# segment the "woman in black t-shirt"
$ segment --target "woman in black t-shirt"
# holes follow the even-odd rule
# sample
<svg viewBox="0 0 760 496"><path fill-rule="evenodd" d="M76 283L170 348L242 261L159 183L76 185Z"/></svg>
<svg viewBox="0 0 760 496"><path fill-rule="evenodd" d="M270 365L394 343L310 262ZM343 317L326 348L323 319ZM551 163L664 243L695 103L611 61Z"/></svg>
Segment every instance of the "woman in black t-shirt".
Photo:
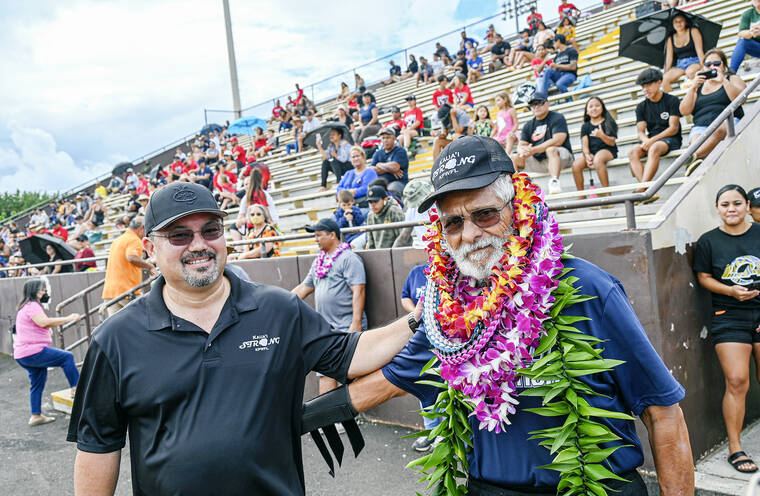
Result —
<svg viewBox="0 0 760 496"><path fill-rule="evenodd" d="M701 286L709 290L712 296L712 318L711 335L725 378L726 389L723 399L723 412L729 443L729 463L740 472L757 472L757 465L742 451L740 437L745 415L746 396L750 383L750 360L753 355L756 365L760 365L760 226L747 220L749 209L748 197L744 189L736 185L728 185L721 188L716 198L716 206L723 225L702 235L697 242L693 266Z"/></svg>
<svg viewBox="0 0 760 496"><path fill-rule="evenodd" d="M596 170L600 182L603 187L609 186L609 182L606 165L611 160L617 157L618 150L616 142L618 127L616 122L608 111L602 99L593 95L586 103L584 114L584 122L581 129L581 136L582 154L575 159L572 166L573 174L576 186L579 192L584 189L583 171L588 167ZM590 182L593 186L593 178Z"/></svg>
<svg viewBox="0 0 760 496"><path fill-rule="evenodd" d="M680 111L683 116L693 114L693 126L689 136L690 143L692 143L705 133L708 127L733 100L739 96L746 87L744 80L729 69L726 55L719 49L711 49L705 55L703 71L715 70L715 77L708 78L703 75L697 75L680 104ZM709 137L696 152L696 158L704 159L727 134L728 130L727 123L724 123L713 133ZM743 108L739 107L734 114L735 124L744 116ZM687 175L697 167L698 163L692 163L687 170Z"/></svg>

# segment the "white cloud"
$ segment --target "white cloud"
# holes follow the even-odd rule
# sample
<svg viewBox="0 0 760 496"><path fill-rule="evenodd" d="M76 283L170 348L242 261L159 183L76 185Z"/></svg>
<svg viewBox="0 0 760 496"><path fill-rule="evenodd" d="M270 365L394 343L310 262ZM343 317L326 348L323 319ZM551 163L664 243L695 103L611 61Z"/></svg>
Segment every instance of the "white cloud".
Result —
<svg viewBox="0 0 760 496"><path fill-rule="evenodd" d="M51 134L41 129L25 127L16 122L12 121L7 124L6 129L10 136L10 146L0 146L0 191L14 191L18 189L28 191L62 191L83 183L110 170L111 166L107 162L76 164L70 155L57 149L56 143Z"/></svg>

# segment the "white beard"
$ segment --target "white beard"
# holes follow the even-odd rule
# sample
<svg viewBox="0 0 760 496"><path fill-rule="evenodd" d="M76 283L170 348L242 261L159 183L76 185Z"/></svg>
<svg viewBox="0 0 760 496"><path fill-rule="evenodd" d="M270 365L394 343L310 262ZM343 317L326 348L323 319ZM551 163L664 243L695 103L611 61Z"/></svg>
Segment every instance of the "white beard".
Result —
<svg viewBox="0 0 760 496"><path fill-rule="evenodd" d="M485 282L492 273L492 269L506 253L506 248L504 247L505 239L494 235L490 235L482 237L473 243L461 243L457 250L449 246L448 251L452 258L455 262L461 274L475 279L479 282ZM490 255L486 253L470 254L474 251L489 246L493 248Z"/></svg>

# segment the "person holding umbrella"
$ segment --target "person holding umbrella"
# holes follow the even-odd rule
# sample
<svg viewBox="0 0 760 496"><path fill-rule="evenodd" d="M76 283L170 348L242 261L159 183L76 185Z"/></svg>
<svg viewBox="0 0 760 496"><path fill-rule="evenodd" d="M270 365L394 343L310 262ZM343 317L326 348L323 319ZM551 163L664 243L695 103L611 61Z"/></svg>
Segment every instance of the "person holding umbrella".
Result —
<svg viewBox="0 0 760 496"><path fill-rule="evenodd" d="M340 128L332 128L329 133L329 144L327 150L323 149L321 133L316 136L316 143L317 149L324 159L322 163L321 174L321 186L320 191L325 191L327 188L327 178L331 169L334 174L338 183L344 174L353 167L350 162L350 152L351 146L349 142L344 139L343 132Z"/></svg>
<svg viewBox="0 0 760 496"><path fill-rule="evenodd" d="M666 55L662 89L669 94L673 89L672 84L685 74L688 79L693 79L699 69L704 58L704 50L702 34L683 13L678 10L672 18L673 33L668 37L665 45Z"/></svg>

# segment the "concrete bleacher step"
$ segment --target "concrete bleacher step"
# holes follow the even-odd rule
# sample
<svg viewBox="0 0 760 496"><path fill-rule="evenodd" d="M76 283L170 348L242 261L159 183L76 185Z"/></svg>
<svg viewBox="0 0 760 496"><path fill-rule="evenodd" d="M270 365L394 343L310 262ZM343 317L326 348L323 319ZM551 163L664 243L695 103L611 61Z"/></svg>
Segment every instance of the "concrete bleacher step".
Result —
<svg viewBox="0 0 760 496"><path fill-rule="evenodd" d="M70 387L65 389L61 390L51 393L52 404L54 409L67 414L71 414L73 403L74 397L71 392Z"/></svg>

